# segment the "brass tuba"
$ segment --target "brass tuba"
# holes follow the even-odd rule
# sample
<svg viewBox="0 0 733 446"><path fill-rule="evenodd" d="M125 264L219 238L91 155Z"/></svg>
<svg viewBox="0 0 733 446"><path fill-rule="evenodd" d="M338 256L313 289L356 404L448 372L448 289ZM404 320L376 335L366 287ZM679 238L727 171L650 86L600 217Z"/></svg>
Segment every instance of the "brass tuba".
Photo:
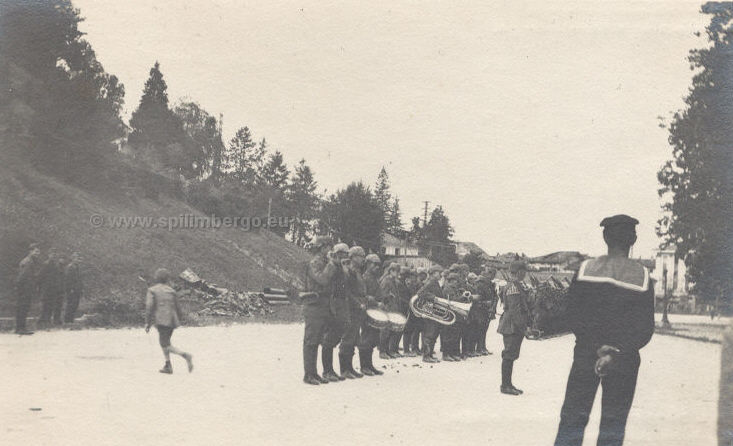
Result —
<svg viewBox="0 0 733 446"><path fill-rule="evenodd" d="M432 302L415 295L410 300L409 304L412 311L416 316L423 318L430 319L444 325L451 325L455 323L457 319L467 320L469 311L471 307L472 303L461 303L438 297Z"/></svg>

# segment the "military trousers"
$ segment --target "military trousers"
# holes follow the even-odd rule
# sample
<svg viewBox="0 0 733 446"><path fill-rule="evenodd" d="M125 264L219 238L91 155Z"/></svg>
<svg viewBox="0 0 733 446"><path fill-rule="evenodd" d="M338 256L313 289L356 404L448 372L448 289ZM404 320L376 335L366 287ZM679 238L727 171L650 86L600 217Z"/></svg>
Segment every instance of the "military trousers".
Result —
<svg viewBox="0 0 733 446"><path fill-rule="evenodd" d="M522 342L524 338L524 334L516 333L510 334L502 334L503 336L504 348L502 352L502 359L507 360L513 361L518 359L520 352Z"/></svg>
<svg viewBox="0 0 733 446"><path fill-rule="evenodd" d="M614 358L617 362L607 375L601 379L595 373L595 364L598 358L594 351L580 351L577 347L567 384L564 402L561 411L561 418L554 446L580 446L583 441L584 431L588 421L599 383L602 389L600 430L597 442L597 446L620 446L623 442L627 420L634 396L640 361L638 351Z"/></svg>
<svg viewBox="0 0 733 446"><path fill-rule="evenodd" d="M66 306L64 314L64 322L70 323L74 321L76 312L78 308L81 296L81 293L77 291L72 291L67 294L66 301Z"/></svg>
<svg viewBox="0 0 733 446"><path fill-rule="evenodd" d="M350 311L348 303L345 299L332 299L330 307L330 315L327 321L323 344L323 348L335 348L341 341L341 339L350 323Z"/></svg>
<svg viewBox="0 0 733 446"><path fill-rule="evenodd" d="M28 287L19 286L17 290L16 311L16 330L26 330L26 320L31 304L31 302L34 292Z"/></svg>
<svg viewBox="0 0 733 446"><path fill-rule="evenodd" d="M345 324L344 331L340 340L339 353L341 355L353 355L355 348L360 342L360 333L362 322L365 317L364 311L358 308L352 308L350 312L350 316Z"/></svg>
<svg viewBox="0 0 733 446"><path fill-rule="evenodd" d="M306 375L313 375L317 373L317 358L318 346L324 341L327 326L331 318L329 306L321 302L303 304L303 313L305 324L303 347L304 370Z"/></svg>
<svg viewBox="0 0 733 446"><path fill-rule="evenodd" d="M433 354L434 350L435 344L441 332L441 324L430 319L423 319L423 355L429 355Z"/></svg>

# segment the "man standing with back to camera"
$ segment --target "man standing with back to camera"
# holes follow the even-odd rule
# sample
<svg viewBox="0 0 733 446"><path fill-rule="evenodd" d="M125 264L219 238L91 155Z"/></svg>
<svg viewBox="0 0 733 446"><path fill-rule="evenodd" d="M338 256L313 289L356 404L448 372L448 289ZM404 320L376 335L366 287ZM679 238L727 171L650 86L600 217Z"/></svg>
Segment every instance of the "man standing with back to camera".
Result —
<svg viewBox="0 0 733 446"><path fill-rule="evenodd" d="M599 382L602 386L601 419L597 445L602 446L620 446L623 442L626 423L634 395L640 361L639 350L649 342L654 330L654 286L646 268L637 262L628 258L630 249L637 239L635 227L639 221L626 215L617 215L603 219L602 223L604 239L608 247L608 254L582 263L569 289L568 321L576 339L573 362L568 381L555 446L581 446Z"/></svg>

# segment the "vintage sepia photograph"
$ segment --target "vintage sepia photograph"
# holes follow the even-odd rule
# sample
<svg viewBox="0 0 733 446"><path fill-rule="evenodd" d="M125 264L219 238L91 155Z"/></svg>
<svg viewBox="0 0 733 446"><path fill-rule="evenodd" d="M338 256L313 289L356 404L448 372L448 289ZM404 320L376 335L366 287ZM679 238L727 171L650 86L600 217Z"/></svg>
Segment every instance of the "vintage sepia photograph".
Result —
<svg viewBox="0 0 733 446"><path fill-rule="evenodd" d="M0 0L0 377L0 445L131 445L260 445L733 446L733 2L696 0L367 1L215 0Z"/></svg>

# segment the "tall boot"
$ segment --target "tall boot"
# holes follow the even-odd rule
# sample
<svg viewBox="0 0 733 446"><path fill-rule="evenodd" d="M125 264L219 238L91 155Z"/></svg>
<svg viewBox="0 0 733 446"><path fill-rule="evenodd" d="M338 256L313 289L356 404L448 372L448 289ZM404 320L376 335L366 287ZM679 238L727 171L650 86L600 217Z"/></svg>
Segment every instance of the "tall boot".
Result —
<svg viewBox="0 0 733 446"><path fill-rule="evenodd" d="M512 381L513 360L504 359L502 362L502 381L500 391L505 394L514 395L519 395L523 392L513 386Z"/></svg>
<svg viewBox="0 0 733 446"><path fill-rule="evenodd" d="M317 361L318 345L308 345L304 343L303 346L303 356L304 368L305 376L317 376Z"/></svg>
<svg viewBox="0 0 733 446"><path fill-rule="evenodd" d="M399 352L399 343L402 333L390 333L389 346L388 354L394 358L399 358L404 356Z"/></svg>
<svg viewBox="0 0 733 446"><path fill-rule="evenodd" d="M357 377L361 377L352 372L352 355L348 354L339 354L340 370L342 377L346 379L356 379Z"/></svg>
<svg viewBox="0 0 733 446"><path fill-rule="evenodd" d="M370 349L359 349L360 372L364 375L369 376L373 376L376 374L372 372L370 366L372 350Z"/></svg>
<svg viewBox="0 0 733 446"><path fill-rule="evenodd" d="M366 357L368 360L368 366L371 371L377 376L382 375L385 373L375 367L373 363L373 349L369 349L366 353Z"/></svg>
<svg viewBox="0 0 733 446"><path fill-rule="evenodd" d="M392 357L389 353L390 332L386 329L381 329L379 336L379 357L382 359L392 359Z"/></svg>
<svg viewBox="0 0 733 446"><path fill-rule="evenodd" d="M323 376L326 379L331 382L337 382L346 379L336 374L333 368L333 348L331 347L322 346L322 354Z"/></svg>

